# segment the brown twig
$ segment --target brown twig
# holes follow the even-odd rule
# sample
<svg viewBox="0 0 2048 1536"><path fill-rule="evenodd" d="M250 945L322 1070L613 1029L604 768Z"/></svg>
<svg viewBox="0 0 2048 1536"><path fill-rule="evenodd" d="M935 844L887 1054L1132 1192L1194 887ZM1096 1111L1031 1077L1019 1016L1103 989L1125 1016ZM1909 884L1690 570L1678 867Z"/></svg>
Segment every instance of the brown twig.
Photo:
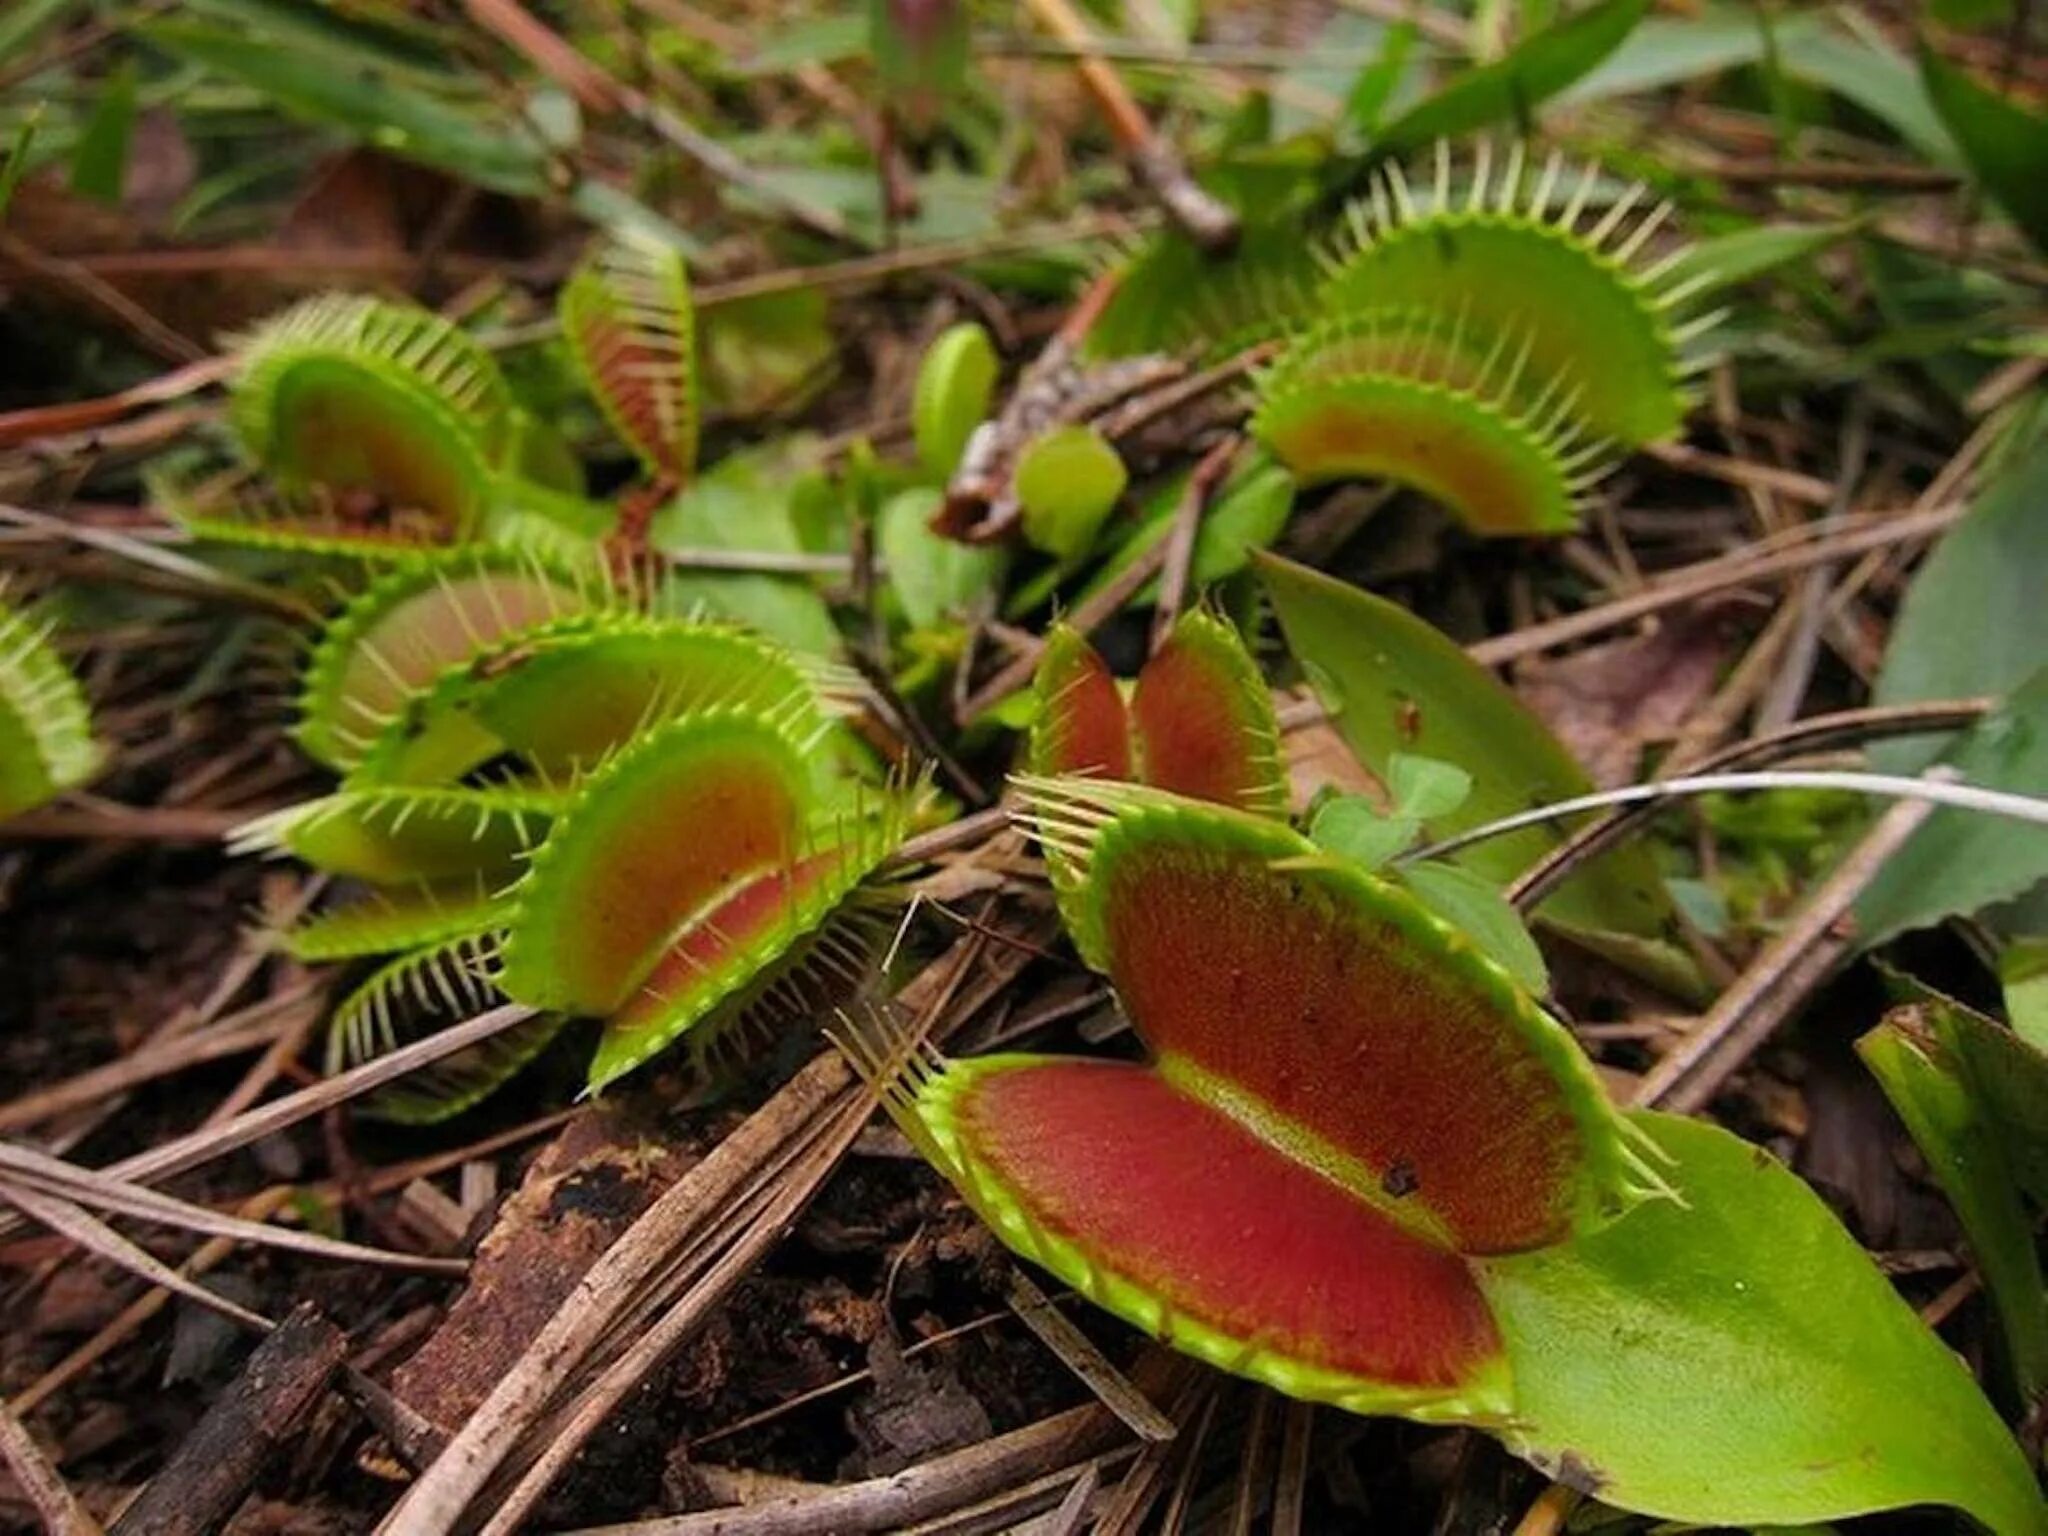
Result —
<svg viewBox="0 0 2048 1536"><path fill-rule="evenodd" d="M247 1496L270 1457L293 1440L323 1396L345 1353L346 1336L305 1302L254 1351L234 1383L210 1407L170 1459L112 1526L110 1536L200 1536L217 1528Z"/></svg>
<svg viewBox="0 0 2048 1536"><path fill-rule="evenodd" d="M0 1464L4 1464L41 1519L48 1536L99 1536L101 1527L78 1500L6 1400L0 1398Z"/></svg>
<svg viewBox="0 0 2048 1536"><path fill-rule="evenodd" d="M1157 134L1113 67L1095 50L1092 29L1068 0L1026 0L1026 8L1061 42L1075 51L1077 72L1139 182L1198 247L1211 252L1228 251L1239 237L1237 214L1196 183L1174 144Z"/></svg>
<svg viewBox="0 0 2048 1536"><path fill-rule="evenodd" d="M658 135L716 179L742 191L817 234L838 242L852 241L852 230L837 213L800 196L762 175L723 144L696 129L663 104L613 78L514 0L463 0L470 15L572 95L593 115L626 115Z"/></svg>
<svg viewBox="0 0 2048 1536"><path fill-rule="evenodd" d="M1186 594L1201 518L1217 487L1223 482L1244 441L1234 434L1213 446L1192 471L1176 510L1161 555L1162 564L1159 594L1150 637L1150 648L1155 654L1170 636Z"/></svg>

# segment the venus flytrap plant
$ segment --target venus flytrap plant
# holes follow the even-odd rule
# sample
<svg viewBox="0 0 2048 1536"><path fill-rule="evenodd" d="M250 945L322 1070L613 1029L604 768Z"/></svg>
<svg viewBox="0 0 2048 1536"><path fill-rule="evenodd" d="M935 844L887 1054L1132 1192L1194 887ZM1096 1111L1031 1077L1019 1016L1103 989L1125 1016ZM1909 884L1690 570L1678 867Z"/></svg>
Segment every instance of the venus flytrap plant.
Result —
<svg viewBox="0 0 2048 1536"><path fill-rule="evenodd" d="M1670 435L1681 421L1689 345L1705 323L1676 319L1705 279L1677 277L1676 255L1644 267L1638 259L1668 210L1639 213L1640 189L1624 191L1587 227L1586 209L1599 180L1594 166L1568 174L1560 156L1530 173L1518 144L1497 175L1486 145L1455 187L1448 146L1439 145L1433 189L1418 196L1396 164L1388 164L1367 202L1355 206L1304 310L1318 319L1300 325L1258 383L1252 431L1272 453L1307 483L1361 475L1393 480L1430 494L1481 535L1558 534L1577 527L1582 496L1621 450Z"/></svg>
<svg viewBox="0 0 2048 1536"><path fill-rule="evenodd" d="M4 583L0 583L0 820L41 804L60 793L87 783L100 768L103 752L93 736L90 708L82 688L49 640L51 625L33 610L13 603Z"/></svg>
<svg viewBox="0 0 2048 1536"><path fill-rule="evenodd" d="M658 494L671 493L687 482L696 469L700 417L695 320L687 269L680 252L649 240L620 236L599 243L562 288L557 305L563 334L584 381L609 423L640 461Z"/></svg>
<svg viewBox="0 0 2048 1536"><path fill-rule="evenodd" d="M1712 1525L1811 1521L1916 1503L1951 1502L2006 1536L2048 1530L2048 1512L2023 1458L1961 1364L1930 1334L1809 1190L1759 1151L1706 1124L1615 1109L1575 1041L1509 974L1406 893L1273 821L1133 784L1069 779L1024 782L1024 822L1073 872L1063 912L1083 958L1107 976L1150 1057L1145 1063L1008 1055L948 1062L887 1013L848 1026L844 1047L907 1135L1010 1246L1156 1339L1300 1399L1484 1429L1554 1477L1623 1509Z"/></svg>
<svg viewBox="0 0 2048 1536"><path fill-rule="evenodd" d="M535 625L625 605L627 598L594 570L557 566L514 551L472 549L408 558L357 594L319 631L303 669L296 732L301 745L324 764L346 770L354 766L407 702L451 665L468 660Z"/></svg>
<svg viewBox="0 0 2048 1536"><path fill-rule="evenodd" d="M493 500L498 460L510 440L511 394L493 359L468 334L427 310L359 295L329 294L305 300L239 340L230 419L245 455L273 483L278 494L238 503L206 496L178 511L188 527L205 539L381 560L420 549L458 547L480 537Z"/></svg>
<svg viewBox="0 0 2048 1536"><path fill-rule="evenodd" d="M1054 626L1038 665L1034 686L1038 702L1027 747L1033 775L1085 775L1144 783L1271 817L1287 814L1288 790L1270 692L1233 625L1198 609L1179 618L1166 643L1145 663L1127 699L1100 656L1080 633L1064 625Z"/></svg>
<svg viewBox="0 0 2048 1536"><path fill-rule="evenodd" d="M854 973L864 968L859 922L849 900L900 841L906 801L893 789L820 791L811 762L825 730L802 728L798 711L700 710L667 724L625 750L581 786L570 809L516 888L499 984L516 1001L605 1021L589 1080L594 1090L625 1074L689 1031L727 1021L773 993L805 961Z"/></svg>
<svg viewBox="0 0 2048 1536"><path fill-rule="evenodd" d="M495 758L509 756L543 782L569 782L665 719L708 708L778 709L796 701L807 727L856 709L863 688L856 675L826 662L790 653L736 626L686 621L620 610L584 614L511 632L476 654L456 661L408 697L373 739L353 773L356 778L375 782L442 782ZM838 767L830 753L817 759L828 775Z"/></svg>

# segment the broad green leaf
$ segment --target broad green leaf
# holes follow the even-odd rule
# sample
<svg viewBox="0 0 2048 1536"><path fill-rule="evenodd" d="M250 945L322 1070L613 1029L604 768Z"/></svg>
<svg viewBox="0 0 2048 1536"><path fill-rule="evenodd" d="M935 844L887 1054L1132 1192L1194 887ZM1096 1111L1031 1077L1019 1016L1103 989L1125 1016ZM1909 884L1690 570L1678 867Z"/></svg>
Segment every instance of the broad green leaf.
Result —
<svg viewBox="0 0 2048 1536"><path fill-rule="evenodd" d="M1373 871L1413 843L1421 828L1413 816L1383 813L1362 795L1335 795L1324 801L1316 810L1308 830L1312 840L1325 849Z"/></svg>
<svg viewBox="0 0 2048 1536"><path fill-rule="evenodd" d="M2021 1189L2036 1207L2048 1207L2048 1055L2012 1030L1919 983L1909 985L1910 998L1920 1006L1948 1060L1957 1063L1987 1121L1995 1128L1999 1147Z"/></svg>
<svg viewBox="0 0 2048 1536"><path fill-rule="evenodd" d="M1923 1014L1940 1003L1899 1008L1857 1042L1857 1051L1880 1084L1954 1208L1998 1312L2016 1385L2029 1401L2048 1383L2048 1302L2028 1216L2000 1144L2002 1138L1975 1099L1960 1067L1929 1027Z"/></svg>
<svg viewBox="0 0 2048 1536"><path fill-rule="evenodd" d="M1961 163L1957 145L1940 118L1912 63L1886 40L1864 28L1852 36L1835 27L1797 31L1787 26L1777 33L1780 61L1789 73L1834 92L1893 129L1910 146L1938 165L1953 166ZM1843 9L1835 14L1840 21L1853 22L1854 13Z"/></svg>
<svg viewBox="0 0 2048 1536"><path fill-rule="evenodd" d="M2037 1050L2048 1051L2048 939L2024 938L2013 941L2000 955L1999 972L2007 1015L2015 1032Z"/></svg>
<svg viewBox="0 0 2048 1536"><path fill-rule="evenodd" d="M1748 7L1719 6L1688 16L1652 16L1642 22L1598 67L1560 94L1560 102L1590 102L1653 91L1759 61L1765 53L1765 34ZM1778 22L1775 30L1781 46L1789 37L1816 29L1824 19L1810 12Z"/></svg>
<svg viewBox="0 0 2048 1536"><path fill-rule="evenodd" d="M1924 47L1921 56L1922 77L1935 107L1960 146L1973 175L1999 207L2011 217L2037 249L2048 249L2048 118L1982 86L1963 69Z"/></svg>
<svg viewBox="0 0 2048 1536"><path fill-rule="evenodd" d="M382 73L338 69L325 53L281 47L269 39L196 22L172 20L148 23L137 29L148 40L174 54L239 81L274 101L286 115L337 128L380 150L437 167L493 189L532 194L545 188L545 157L536 139L509 126L502 128L503 112L480 104L473 110Z"/></svg>
<svg viewBox="0 0 2048 1536"><path fill-rule="evenodd" d="M71 188L79 194L106 202L119 202L125 178L137 109L137 77L133 59L123 59L103 81L92 110L73 149L70 170Z"/></svg>
<svg viewBox="0 0 2048 1536"><path fill-rule="evenodd" d="M950 327L934 340L921 362L915 386L912 415L914 437L921 462L935 476L951 475L971 435L987 416L998 369L996 350L985 328L971 320Z"/></svg>
<svg viewBox="0 0 2048 1536"><path fill-rule="evenodd" d="M896 594L914 628L927 629L967 616L999 586L1009 554L1001 545L969 545L934 533L929 525L943 498L936 488L917 487L901 491L884 503L877 517L877 544L887 570L888 585Z"/></svg>
<svg viewBox="0 0 2048 1536"><path fill-rule="evenodd" d="M1092 427L1077 424L1052 429L1030 442L1020 455L1014 474L1014 491L1021 505L1023 531L1032 544L1064 562L1085 555L1125 488L1129 475L1115 449Z"/></svg>
<svg viewBox="0 0 2048 1536"><path fill-rule="evenodd" d="M1536 31L1502 59L1460 75L1440 91L1399 116L1383 130L1376 149L1398 155L1427 145L1440 138L1454 137L1503 122L1526 131L1535 107L1588 74L1621 45L1647 11L1647 0L1605 0L1559 24Z"/></svg>
<svg viewBox="0 0 2048 1536"><path fill-rule="evenodd" d="M1669 281L1675 288L1696 279L1706 279L1700 292L1709 292L1739 284L1779 267L1800 261L1840 242L1859 227L1853 220L1829 224L1763 224L1688 246L1671 266Z"/></svg>
<svg viewBox="0 0 2048 1536"><path fill-rule="evenodd" d="M1894 625L1874 693L1875 704L1894 705L1926 700L2005 694L2048 663L2048 625L2042 624L2041 595L2048 590L2048 518L2040 514L2048 501L2048 435L2012 454L1961 522L1954 526L1917 572ZM1914 772L1941 752L1939 739L1923 737L1878 744L1872 750L1873 763L1889 773Z"/></svg>
<svg viewBox="0 0 2048 1536"><path fill-rule="evenodd" d="M1508 1443L1554 1476L1621 1508L1706 1525L1785 1524L1928 1503L1954 1504L2003 1536L2048 1532L2048 1512L2020 1450L1960 1361L1914 1314L1811 1190L1764 1152L1706 1123L1643 1113L1633 1118L1673 1160L1666 1174L1684 1201L1649 1201L1612 1225L1554 1248L1483 1262L1480 1278L1507 1341L1517 1400Z"/></svg>
<svg viewBox="0 0 2048 1536"><path fill-rule="evenodd" d="M1424 905L1465 934L1479 950L1501 965L1526 989L1539 997L1549 992L1549 977L1543 957L1524 923L1496 884L1471 870L1445 862L1427 861L1402 866L1394 873Z"/></svg>
<svg viewBox="0 0 2048 1536"><path fill-rule="evenodd" d="M1455 813L1442 817L1434 829L1444 836L1531 807L1590 792L1590 780L1544 725L1449 639L1399 606L1282 559L1261 555L1256 562L1290 646L1341 735L1367 768L1384 778L1396 753L1416 753L1456 763L1473 775L1473 793ZM1538 909L1551 921L1582 929L1615 930L1640 936L1661 934L1671 907L1646 850L1638 843L1592 862ZM1456 856L1457 862L1502 885L1556 846L1563 834L1540 826L1482 842Z"/></svg>
<svg viewBox="0 0 2048 1536"><path fill-rule="evenodd" d="M793 486L808 451L800 440L729 456L701 475L654 517L648 534L652 547L667 554L698 549L790 555L803 552L791 514ZM701 611L747 625L770 638L808 654L835 655L841 641L825 601L808 579L800 576L678 568L662 584L659 603L666 612L687 616Z"/></svg>
<svg viewBox="0 0 2048 1536"><path fill-rule="evenodd" d="M1396 753L1388 761L1385 785L1398 812L1425 822L1452 814L1471 796L1473 785L1472 776L1456 764L1405 753Z"/></svg>
<svg viewBox="0 0 2048 1536"><path fill-rule="evenodd" d="M1900 932L1928 925L2020 896L2048 876L2048 828L1945 807L1937 811L1884 865L1855 906L1862 942L1871 947ZM1946 759L1968 783L2023 794L2048 797L2048 666L2042 667L2004 703L1958 740Z"/></svg>

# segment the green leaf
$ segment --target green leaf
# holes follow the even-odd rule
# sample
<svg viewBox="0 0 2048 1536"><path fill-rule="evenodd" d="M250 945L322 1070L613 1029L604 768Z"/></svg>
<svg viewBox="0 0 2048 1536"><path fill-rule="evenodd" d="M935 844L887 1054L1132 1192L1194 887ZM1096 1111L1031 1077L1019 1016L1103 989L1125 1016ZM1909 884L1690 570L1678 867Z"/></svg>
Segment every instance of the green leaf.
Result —
<svg viewBox="0 0 2048 1536"><path fill-rule="evenodd" d="M934 533L929 524L943 497L936 488L918 487L899 492L883 504L877 519L877 543L886 568L889 587L896 593L913 628L928 629L968 615L998 587L1008 560L1007 550L1000 545L972 546Z"/></svg>
<svg viewBox="0 0 2048 1536"><path fill-rule="evenodd" d="M1937 165L1954 166L1961 160L1956 144L1943 123L1911 62L1874 29L1862 28L1852 37L1833 27L1796 31L1788 26L1777 33L1780 59L1785 69L1793 75L1831 91L1892 128L1904 142ZM1854 25L1854 12L1838 10L1836 19Z"/></svg>
<svg viewBox="0 0 2048 1536"><path fill-rule="evenodd" d="M1317 807L1308 832L1316 844L1369 870L1375 870L1413 843L1421 828L1412 816L1383 813L1362 795L1334 795Z"/></svg>
<svg viewBox="0 0 2048 1536"><path fill-rule="evenodd" d="M2048 938L2015 939L1999 956L1999 972L2007 1015L2015 1032L2037 1050L2048 1051Z"/></svg>
<svg viewBox="0 0 2048 1536"><path fill-rule="evenodd" d="M1929 1027L1924 1012L1943 1006L1932 1003L1900 1008L1857 1042L1857 1051L1880 1084L1954 1208L1998 1312L2015 1382L2024 1398L2031 1400L2048 1381L2048 1303L2029 1219L2001 1147L1997 1128L1987 1120L1955 1062Z"/></svg>
<svg viewBox="0 0 2048 1536"><path fill-rule="evenodd" d="M1290 646L1343 738L1366 767L1384 778L1396 753L1416 753L1457 763L1473 775L1472 795L1434 829L1444 836L1537 805L1589 792L1590 780L1545 726L1447 637L1397 605L1290 562L1262 554L1256 562ZM1635 844L1591 862L1542 905L1540 915L1571 927L1650 935L1661 933L1671 908L1646 849ZM1540 827L1484 841L1456 855L1457 862L1503 885L1555 846L1563 834Z"/></svg>
<svg viewBox="0 0 2048 1536"><path fill-rule="evenodd" d="M1855 909L1862 943L1871 947L1902 931L1922 927L2022 895L2048 875L2048 828L1957 809L1938 809L1887 862L1865 890ZM2017 793L2048 797L2048 667L2043 667L2001 706L1961 737L1947 758L1967 783Z"/></svg>
<svg viewBox="0 0 2048 1536"><path fill-rule="evenodd" d="M1549 976L1541 952L1520 917L1496 884L1468 869L1436 860L1401 866L1395 874L1426 906L1466 935L1478 949L1506 969L1525 989L1540 997L1549 991Z"/></svg>
<svg viewBox="0 0 2048 1536"><path fill-rule="evenodd" d="M2021 1189L2036 1206L2048 1206L2048 1056L2014 1032L1917 982L1908 984L1910 999L1921 1006L1947 1059L1958 1064L1976 1102L1995 1131L1999 1147Z"/></svg>
<svg viewBox="0 0 2048 1536"><path fill-rule="evenodd" d="M1765 34L1749 8L1723 6L1690 16L1652 16L1639 25L1603 63L1563 93L1559 99L1570 103L1589 102L1653 91L1759 61L1765 54ZM1790 38L1816 30L1824 18L1808 12L1779 21L1774 29L1781 46Z"/></svg>
<svg viewBox="0 0 2048 1536"><path fill-rule="evenodd" d="M1387 104L1406 73L1413 44L1417 34L1414 24L1404 22L1387 30L1377 59L1359 71L1344 98L1344 121L1362 135L1369 136L1376 132Z"/></svg>
<svg viewBox="0 0 2048 1536"><path fill-rule="evenodd" d="M1385 153L1398 154L1503 122L1526 130L1535 107L1588 74L1623 43L1647 11L1647 0L1604 0L1567 20L1537 31L1499 61L1464 73L1443 89L1407 111L1384 129L1375 148Z"/></svg>
<svg viewBox="0 0 2048 1536"><path fill-rule="evenodd" d="M828 323L828 300L822 289L806 288L754 296L707 309L699 320L702 376L709 402L730 413L745 416L797 409L830 380L840 351Z"/></svg>
<svg viewBox="0 0 2048 1536"><path fill-rule="evenodd" d="M478 103L473 109L375 70L339 69L325 52L281 47L273 40L196 22L167 20L149 23L137 29L148 40L174 54L243 83L273 101L285 114L339 129L380 150L444 169L466 180L502 191L532 194L545 188L545 156L530 134L498 127L503 112Z"/></svg>
<svg viewBox="0 0 2048 1536"><path fill-rule="evenodd" d="M75 0L17 0L0 19L0 64L12 69L38 35L56 21L61 14L73 4Z"/></svg>
<svg viewBox="0 0 2048 1536"><path fill-rule="evenodd" d="M986 329L971 320L950 327L934 340L921 362L914 393L912 415L914 436L921 462L934 475L949 476L958 463L970 436L987 416L998 369L997 353Z"/></svg>
<svg viewBox="0 0 2048 1536"><path fill-rule="evenodd" d="M1021 453L1012 482L1022 508L1024 533L1033 545L1066 562L1086 554L1126 486L1129 474L1113 446L1093 427L1077 424L1054 428L1031 441Z"/></svg>
<svg viewBox="0 0 2048 1536"><path fill-rule="evenodd" d="M30 157L41 121L42 105L37 103L24 115L4 163L0 163L0 217L4 217L15 191L28 168Z"/></svg>
<svg viewBox="0 0 2048 1536"><path fill-rule="evenodd" d="M2041 623L2041 594L2048 589L2048 518L2039 514L2048 502L2048 436L2012 455L1963 520L1954 526L1915 575L1892 631L1872 701L1881 705L2007 693L2048 663L2048 626ZM1931 761L1942 751L1940 739L1923 737L1876 745L1872 761L1886 772L1911 773Z"/></svg>
<svg viewBox="0 0 2048 1536"><path fill-rule="evenodd" d="M878 78L893 92L953 92L962 86L971 54L968 9L963 0L869 0L869 41Z"/></svg>
<svg viewBox="0 0 2048 1536"><path fill-rule="evenodd" d="M1255 551L1268 547L1283 531L1292 508L1295 483L1291 473L1260 451L1251 450L1215 496L1197 530L1189 577L1191 587L1210 587L1243 570ZM1086 602L1169 535L1187 482L1184 474L1170 477L1158 494L1148 496L1140 509L1136 528L1097 569L1074 600L1076 606ZM1158 584L1156 577L1132 599L1134 604L1156 603Z"/></svg>
<svg viewBox="0 0 2048 1536"><path fill-rule="evenodd" d="M78 194L111 203L121 199L137 110L137 75L133 59L124 59L108 74L73 150L70 169L71 189Z"/></svg>
<svg viewBox="0 0 2048 1536"><path fill-rule="evenodd" d="M2037 249L2048 249L2048 119L1982 86L1963 69L1924 47L1920 59L1923 82L1937 112L1957 141L1973 176Z"/></svg>
<svg viewBox="0 0 2048 1536"><path fill-rule="evenodd" d="M1668 280L1674 289L1697 279L1705 279L1698 292L1710 292L1742 283L1779 267L1801 261L1826 249L1854 233L1859 226L1854 220L1827 224L1776 224L1760 225L1696 243L1683 251L1672 265Z"/></svg>
<svg viewBox="0 0 2048 1536"><path fill-rule="evenodd" d="M1430 821L1453 813L1470 798L1473 787L1472 776L1456 764L1404 753L1394 753L1387 763L1386 786L1397 811L1420 821Z"/></svg>
<svg viewBox="0 0 2048 1536"><path fill-rule="evenodd" d="M1715 1525L1798 1523L1931 1502L1958 1506L2003 1536L2048 1532L2048 1511L2018 1448L1960 1361L1903 1302L1815 1194L1763 1151L1703 1122L1645 1113L1632 1117L1674 1161L1667 1175L1684 1201L1648 1201L1616 1223L1553 1248L1482 1262L1479 1275L1507 1341L1517 1400L1508 1443L1542 1468L1612 1505L1675 1520Z"/></svg>
<svg viewBox="0 0 2048 1536"><path fill-rule="evenodd" d="M652 547L666 553L699 549L788 554L803 552L790 511L794 482L805 466L802 440L726 456L655 515L648 533ZM841 640L824 599L806 578L776 574L677 569L662 584L659 605L664 612L686 616L701 610L748 626L799 651L819 655L838 655Z"/></svg>

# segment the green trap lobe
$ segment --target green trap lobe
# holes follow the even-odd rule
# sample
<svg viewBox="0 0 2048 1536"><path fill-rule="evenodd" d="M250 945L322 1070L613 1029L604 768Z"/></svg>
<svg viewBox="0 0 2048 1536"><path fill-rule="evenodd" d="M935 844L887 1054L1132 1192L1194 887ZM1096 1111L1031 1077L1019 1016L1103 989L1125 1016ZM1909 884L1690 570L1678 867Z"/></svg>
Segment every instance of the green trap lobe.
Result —
<svg viewBox="0 0 2048 1536"><path fill-rule="evenodd" d="M1491 534L1566 533L1578 525L1573 491L1556 448L1498 410L1458 391L1391 377L1360 377L1279 390L1265 401L1252 422L1257 438L1294 473L1311 483L1346 477L1383 477L1413 487L1443 503L1476 532Z"/></svg>
<svg viewBox="0 0 2048 1536"><path fill-rule="evenodd" d="M608 1015L627 1002L677 936L761 872L787 865L801 844L806 768L796 747L772 727L746 716L689 718L650 738L592 778L523 883L505 960L504 987L518 1001L593 1015Z"/></svg>
<svg viewBox="0 0 2048 1536"><path fill-rule="evenodd" d="M1345 312L1366 307L1425 307L1456 316L1472 334L1512 336L1529 344L1525 376L1537 385L1560 379L1576 391L1576 415L1597 435L1637 445L1675 433L1682 418L1682 397L1675 384L1676 353L1663 315L1629 270L1574 233L1518 213L1472 212L1428 215L1376 234L1331 276L1320 295L1322 313Z"/></svg>
<svg viewBox="0 0 2048 1536"><path fill-rule="evenodd" d="M296 363L277 383L273 448L290 481L315 485L332 494L369 492L388 504L390 515L423 517L431 526L420 531L434 542L453 543L467 536L480 512L488 476L478 450L460 423L415 390L339 359L309 358Z"/></svg>

